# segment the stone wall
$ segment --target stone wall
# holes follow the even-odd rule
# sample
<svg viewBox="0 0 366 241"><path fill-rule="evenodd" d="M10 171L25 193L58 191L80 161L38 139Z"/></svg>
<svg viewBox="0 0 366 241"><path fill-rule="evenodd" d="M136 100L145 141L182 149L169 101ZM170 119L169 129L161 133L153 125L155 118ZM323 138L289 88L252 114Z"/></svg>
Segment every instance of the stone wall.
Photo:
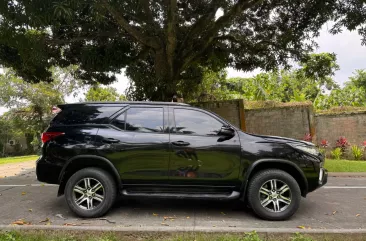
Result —
<svg viewBox="0 0 366 241"><path fill-rule="evenodd" d="M361 146L366 139L366 111L359 112L352 113L318 114L315 116L316 124L317 141L319 145L322 139L327 140L329 143L330 147L335 147L336 141L339 137L344 136L348 141L352 145L356 145Z"/></svg>
<svg viewBox="0 0 366 241"><path fill-rule="evenodd" d="M300 106L290 106L278 107L255 109L249 110L245 110L245 120L246 132L251 133L267 135L271 135L280 136L298 139L303 139L306 134L310 133L314 135L313 113L311 105L302 105Z"/></svg>

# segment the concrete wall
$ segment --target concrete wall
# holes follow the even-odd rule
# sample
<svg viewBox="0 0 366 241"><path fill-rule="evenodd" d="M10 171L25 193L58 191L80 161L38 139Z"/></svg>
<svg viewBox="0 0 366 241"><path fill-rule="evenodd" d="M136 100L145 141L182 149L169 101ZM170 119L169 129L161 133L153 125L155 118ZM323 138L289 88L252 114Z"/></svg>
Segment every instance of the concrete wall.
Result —
<svg viewBox="0 0 366 241"><path fill-rule="evenodd" d="M267 135L271 135L280 136L298 139L304 139L305 134L314 132L313 114L312 107L308 105L303 106L291 106L279 107L265 108L249 110L245 110L245 120L246 132L251 133Z"/></svg>
<svg viewBox="0 0 366 241"><path fill-rule="evenodd" d="M320 114L315 116L316 124L317 144L320 144L321 140L326 139L329 143L330 147L335 147L336 141L340 136L344 136L348 141L351 145L356 145L361 146L366 139L366 110L361 112L354 113L328 114Z"/></svg>
<svg viewBox="0 0 366 241"><path fill-rule="evenodd" d="M199 107L213 112L219 115L227 120L234 125L243 130L245 130L244 113L244 101L241 99L237 100L219 101L204 102L196 103L191 103L191 105Z"/></svg>

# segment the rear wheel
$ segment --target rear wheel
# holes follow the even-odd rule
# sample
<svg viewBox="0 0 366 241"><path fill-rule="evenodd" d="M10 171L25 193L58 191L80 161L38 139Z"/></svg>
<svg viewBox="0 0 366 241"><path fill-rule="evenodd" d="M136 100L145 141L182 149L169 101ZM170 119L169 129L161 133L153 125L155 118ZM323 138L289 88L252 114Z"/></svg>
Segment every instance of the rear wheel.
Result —
<svg viewBox="0 0 366 241"><path fill-rule="evenodd" d="M273 169L268 169L256 173L250 181L248 189L248 201L254 212L261 218L269 220L284 220L289 218L296 212L300 205L301 195L300 187L294 178L289 174L281 170Z"/></svg>
<svg viewBox="0 0 366 241"><path fill-rule="evenodd" d="M112 206L116 198L117 190L115 182L109 173L101 169L95 168L85 168L72 175L68 181L65 188L65 198L70 209L77 215L84 218L88 218L99 217L105 214Z"/></svg>

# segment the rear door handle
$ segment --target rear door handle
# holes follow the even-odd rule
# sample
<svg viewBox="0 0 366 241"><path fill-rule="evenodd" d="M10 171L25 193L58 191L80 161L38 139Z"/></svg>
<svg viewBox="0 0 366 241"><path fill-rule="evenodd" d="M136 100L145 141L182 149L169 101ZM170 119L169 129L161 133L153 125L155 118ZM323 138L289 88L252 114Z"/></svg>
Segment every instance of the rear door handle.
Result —
<svg viewBox="0 0 366 241"><path fill-rule="evenodd" d="M103 139L103 142L108 143L116 143L120 142L120 140L112 138L107 138Z"/></svg>
<svg viewBox="0 0 366 241"><path fill-rule="evenodd" d="M178 146L188 146L191 144L189 142L181 141L175 141L177 142L172 142L173 145Z"/></svg>

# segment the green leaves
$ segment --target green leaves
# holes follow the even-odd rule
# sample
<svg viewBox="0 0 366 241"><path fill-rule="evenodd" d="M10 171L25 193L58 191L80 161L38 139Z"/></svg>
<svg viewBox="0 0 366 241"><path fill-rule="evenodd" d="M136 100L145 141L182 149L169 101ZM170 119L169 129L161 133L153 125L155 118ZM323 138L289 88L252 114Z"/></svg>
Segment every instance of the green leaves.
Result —
<svg viewBox="0 0 366 241"><path fill-rule="evenodd" d="M85 101L121 101L126 100L126 97L123 95L118 94L117 89L116 89L112 87L102 87L98 85L95 86L90 88L87 92L85 96Z"/></svg>
<svg viewBox="0 0 366 241"><path fill-rule="evenodd" d="M281 66L288 66L289 61L302 59L315 45L313 38L317 36L322 25L334 17L340 27L356 28L362 24L363 14L361 1L340 1L336 0L322 1L305 0L277 1L212 0L204 1L179 1L171 6L168 1L102 0L64 0L58 1L30 0L0 0L0 65L13 68L18 76L31 83L50 82L54 79L49 69L55 66L65 67L78 64L77 77L91 84L108 84L115 81L115 74L126 68L126 73L132 82L129 96L133 99L169 100L172 94L187 86L199 87L205 77L204 71L208 70L216 72L227 67L232 67L244 71L250 71L256 68L271 71ZM316 78L318 83L329 83L328 79L322 77L331 75L336 67L315 69L320 61L325 63L321 67L334 62L335 55L329 54L325 56L314 55L305 61L304 73L307 78ZM263 82L254 83L259 89L254 98L263 99L271 98L272 94ZM219 8L224 13L218 20L214 17ZM297 94L296 99L303 99L305 95ZM351 22L356 24L350 25L343 21ZM347 16L344 21L341 16Z"/></svg>

